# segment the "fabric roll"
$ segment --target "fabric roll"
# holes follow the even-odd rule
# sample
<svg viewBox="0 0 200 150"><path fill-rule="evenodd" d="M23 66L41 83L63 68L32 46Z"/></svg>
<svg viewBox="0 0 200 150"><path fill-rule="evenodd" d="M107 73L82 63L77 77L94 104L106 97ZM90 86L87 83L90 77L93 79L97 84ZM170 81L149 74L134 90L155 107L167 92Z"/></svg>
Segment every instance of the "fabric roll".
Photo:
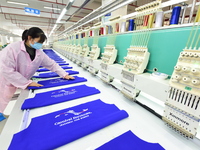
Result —
<svg viewBox="0 0 200 150"><path fill-rule="evenodd" d="M126 111L120 109L113 104L107 104L98 99L94 101L90 102L79 105L58 111L41 116L33 118L29 126L21 132L14 134L10 145L8 149L9 150L52 150L76 140L110 125L128 117L128 115ZM81 147L78 144L77 147Z"/></svg>
<svg viewBox="0 0 200 150"><path fill-rule="evenodd" d="M39 81L38 84L44 85L41 87L33 87L31 86L27 88L29 89L41 89L53 87L59 86L72 84L76 83L85 82L88 80L82 77L74 76L72 76L76 79L69 80L61 78L52 79L43 81Z"/></svg>

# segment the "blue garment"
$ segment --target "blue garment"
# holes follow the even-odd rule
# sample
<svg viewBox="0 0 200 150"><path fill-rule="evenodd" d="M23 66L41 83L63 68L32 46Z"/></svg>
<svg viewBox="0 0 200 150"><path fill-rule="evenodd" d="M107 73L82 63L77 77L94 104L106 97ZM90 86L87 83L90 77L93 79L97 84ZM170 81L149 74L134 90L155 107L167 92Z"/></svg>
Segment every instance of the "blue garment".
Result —
<svg viewBox="0 0 200 150"><path fill-rule="evenodd" d="M38 84L42 84L44 86L40 87L28 87L28 89L40 89L54 87L63 85L67 85L76 83L83 82L87 81L88 80L82 77L74 76L72 76L76 79L68 80L61 78L47 80L43 81L39 81Z"/></svg>
<svg viewBox="0 0 200 150"><path fill-rule="evenodd" d="M1 112L0 115L0 121L4 120L5 118Z"/></svg>
<svg viewBox="0 0 200 150"><path fill-rule="evenodd" d="M55 90L47 92L36 94L36 96L34 98L26 99L22 105L21 109L23 110L25 109L29 109L46 106L59 103L68 101L84 97L100 93L101 92L97 89L93 87L89 87L85 85L78 85L80 86L75 86L67 88L59 89L60 90Z"/></svg>
<svg viewBox="0 0 200 150"><path fill-rule="evenodd" d="M39 76L33 76L33 78L46 78L59 77L59 75L58 74L54 72L49 72L51 73L40 73ZM65 71L70 74L68 75L79 74L79 72L77 71L69 70Z"/></svg>
<svg viewBox="0 0 200 150"><path fill-rule="evenodd" d="M51 150L59 147L69 143L85 136L101 129L112 124L121 120L128 117L127 112L118 108L113 104L107 104L98 99L94 101L90 102L79 105L58 111L41 116L32 119L30 124L27 129L15 134L14 135L8 150ZM81 144L76 146L81 149Z"/></svg>
<svg viewBox="0 0 200 150"><path fill-rule="evenodd" d="M41 68L37 70L37 72L41 72L50 71L50 70L45 68ZM66 66L62 66L63 69L72 69L73 67Z"/></svg>
<svg viewBox="0 0 200 150"><path fill-rule="evenodd" d="M151 143L144 141L139 138L134 134L133 135L132 131L128 131L123 134L119 136L108 142L96 149L94 150L164 150L164 149L160 144L156 143Z"/></svg>

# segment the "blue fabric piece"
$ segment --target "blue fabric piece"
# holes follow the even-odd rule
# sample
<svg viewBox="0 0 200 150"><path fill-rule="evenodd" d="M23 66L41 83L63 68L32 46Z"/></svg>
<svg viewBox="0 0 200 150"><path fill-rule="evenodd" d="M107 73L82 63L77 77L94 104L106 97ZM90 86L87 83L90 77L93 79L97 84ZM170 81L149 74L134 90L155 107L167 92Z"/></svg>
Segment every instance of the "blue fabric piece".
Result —
<svg viewBox="0 0 200 150"><path fill-rule="evenodd" d="M62 66L69 65L69 63L58 63L59 66ZM44 67L42 66L38 67L40 68Z"/></svg>
<svg viewBox="0 0 200 150"><path fill-rule="evenodd" d="M58 74L54 72L49 72L51 73L40 73L39 76L33 76L33 78L48 78L55 77L59 77L59 75ZM77 71L69 70L65 71L70 74L68 75L79 74L79 72Z"/></svg>
<svg viewBox="0 0 200 150"><path fill-rule="evenodd" d="M83 82L87 81L88 80L82 77L74 76L72 76L76 79L68 80L61 78L54 79L42 81L40 81L37 83L44 85L41 87L28 87L28 89L40 89L54 87L63 85L67 85L76 83Z"/></svg>
<svg viewBox="0 0 200 150"><path fill-rule="evenodd" d="M91 102L86 103L69 108L58 111L34 118L31 121L30 125L24 130L18 133L14 134L13 138L9 147L8 150L52 150L76 140L110 125L123 119L128 117L127 112L118 108L113 104L106 104L100 100L96 100ZM81 145L76 145L79 146L81 150Z"/></svg>
<svg viewBox="0 0 200 150"><path fill-rule="evenodd" d="M47 92L36 94L34 98L26 99L22 105L21 109L23 110L25 109L29 109L46 106L59 103L76 99L92 95L100 93L101 92L97 89L93 87L89 87L85 85L80 85L78 86L77 86L66 88L61 89Z"/></svg>
<svg viewBox="0 0 200 150"><path fill-rule="evenodd" d="M54 61L57 63L66 63L66 61Z"/></svg>
<svg viewBox="0 0 200 150"><path fill-rule="evenodd" d="M139 138L134 134L133 135L132 131L128 131L123 134L106 143L95 150L164 150L164 149L160 144L156 143L150 143L143 140Z"/></svg>
<svg viewBox="0 0 200 150"><path fill-rule="evenodd" d="M1 112L0 115L0 121L4 120L5 118Z"/></svg>
<svg viewBox="0 0 200 150"><path fill-rule="evenodd" d="M41 72L50 71L50 70L45 68L41 68L37 70L37 72ZM62 66L63 69L72 69L73 67L66 66Z"/></svg>

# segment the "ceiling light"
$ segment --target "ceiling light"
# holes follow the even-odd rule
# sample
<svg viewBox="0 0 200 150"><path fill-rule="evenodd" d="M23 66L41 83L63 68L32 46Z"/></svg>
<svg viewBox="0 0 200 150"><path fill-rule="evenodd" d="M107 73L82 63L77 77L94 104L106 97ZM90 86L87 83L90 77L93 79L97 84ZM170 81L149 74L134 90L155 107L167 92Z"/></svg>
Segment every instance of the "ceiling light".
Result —
<svg viewBox="0 0 200 150"><path fill-rule="evenodd" d="M7 1L7 3L15 4L20 5L30 6L26 3L23 3L10 1Z"/></svg>
<svg viewBox="0 0 200 150"><path fill-rule="evenodd" d="M58 10L62 10L58 8L48 7L44 6L45 9L49 9Z"/></svg>
<svg viewBox="0 0 200 150"><path fill-rule="evenodd" d="M57 23L59 23L67 11L67 10L68 9L64 8L61 13L59 17L56 22Z"/></svg>

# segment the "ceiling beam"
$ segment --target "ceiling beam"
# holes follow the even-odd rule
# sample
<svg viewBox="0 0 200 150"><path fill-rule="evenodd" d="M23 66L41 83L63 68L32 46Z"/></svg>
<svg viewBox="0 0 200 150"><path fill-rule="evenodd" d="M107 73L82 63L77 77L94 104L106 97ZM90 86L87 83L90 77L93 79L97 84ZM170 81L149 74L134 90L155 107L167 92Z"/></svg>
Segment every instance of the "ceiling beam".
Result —
<svg viewBox="0 0 200 150"><path fill-rule="evenodd" d="M67 4L55 2L44 0L38 0L38 1L50 3L61 5L67 6L65 5ZM94 9L87 8L83 7L85 8L83 8L81 9L92 10ZM78 8L80 8L80 7L72 5L71 7Z"/></svg>

